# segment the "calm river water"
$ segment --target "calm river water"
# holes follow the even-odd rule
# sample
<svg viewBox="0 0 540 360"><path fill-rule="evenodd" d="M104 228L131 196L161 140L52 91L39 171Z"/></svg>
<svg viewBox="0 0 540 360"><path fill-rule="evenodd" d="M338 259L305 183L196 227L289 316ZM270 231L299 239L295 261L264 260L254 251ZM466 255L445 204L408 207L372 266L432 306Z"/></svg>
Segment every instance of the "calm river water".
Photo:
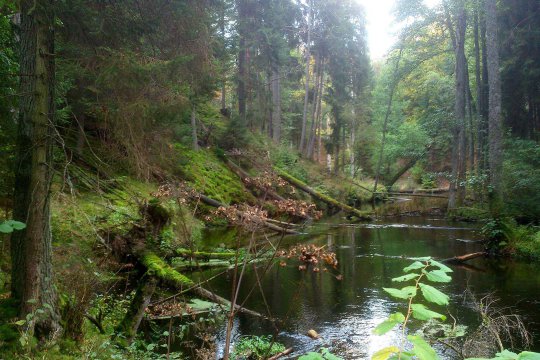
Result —
<svg viewBox="0 0 540 360"><path fill-rule="evenodd" d="M285 268L275 264L261 280L261 284L246 301L249 290L258 283L254 269L247 271L240 292L240 299L248 308L264 313L269 313L281 321L277 329L268 322L247 316L238 316L234 326L234 339L244 335L277 334L277 340L295 349L291 358L324 346L346 359L368 359L376 350L397 343L397 330L382 336L371 335L372 330L391 313L404 310L403 304L392 299L383 291L382 287L400 287L389 279L402 275L402 268L411 263L411 257L430 256L441 259L483 250L475 224L452 223L442 219L423 217L404 217L378 221L368 224L335 224L346 221L340 219L318 224L307 230L309 235L287 237L283 246L287 247L297 243L310 243L326 246L337 254L339 265L334 273L344 276L341 281L331 274L298 271L298 261L290 261ZM500 300L499 305L506 306L523 315L529 330L540 344L540 264L514 261L474 259L465 267L453 266L452 282L438 287L451 297L449 308L432 305L433 310L454 315L458 323L474 328L478 323L478 318L462 298L467 287L479 296L493 291ZM233 276L231 272L210 282L208 288L229 299ZM209 270L198 274L201 279L208 278L223 270ZM316 330L322 338L313 340L305 335L310 328ZM440 352L443 358L452 358L451 352ZM223 345L224 327L217 336ZM532 348L540 351L539 343ZM256 271L263 273L262 265Z"/></svg>

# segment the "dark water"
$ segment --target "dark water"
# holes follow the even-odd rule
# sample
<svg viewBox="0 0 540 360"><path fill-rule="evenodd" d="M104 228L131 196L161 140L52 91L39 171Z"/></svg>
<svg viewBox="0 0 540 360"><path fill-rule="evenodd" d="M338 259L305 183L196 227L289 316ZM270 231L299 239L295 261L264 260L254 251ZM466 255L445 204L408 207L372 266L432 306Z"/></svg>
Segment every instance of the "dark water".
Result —
<svg viewBox="0 0 540 360"><path fill-rule="evenodd" d="M412 217L380 221L370 224L319 224L309 229L310 235L286 237L285 247L301 242L325 245L337 254L339 262L338 269L332 273L299 272L297 261L288 261L287 267L281 267L276 263L262 278L263 266L246 271L240 293L240 302L249 308L272 316L280 320L278 328L266 321L247 316L239 315L234 324L234 338L248 334L277 334L277 340L295 349L294 356L325 346L346 359L365 359L381 348L397 344L397 330L382 336L371 335L372 329L394 311L405 311L404 304L393 300L383 291L381 287L401 287L389 279L402 275L402 268L411 263L411 257L431 256L442 259L482 250L477 230L470 224L448 222L441 219ZM476 259L469 262L467 267L453 267L452 283L436 286L451 296L450 307L430 306L435 311L452 314L459 323L474 328L478 323L478 318L463 301L463 294L467 287L480 296L493 291L500 300L499 306L508 306L524 316L526 324L535 338L540 339L540 265L524 262ZM232 271L208 283L208 288L229 299L232 283ZM315 329L322 337L314 341L305 335L309 329ZM199 273L200 279L208 278L223 270L214 270ZM261 286L257 286L255 271L262 277ZM223 340L225 329L218 334L218 339ZM246 296L254 286L255 290L246 301ZM451 354L440 353L444 358L452 358ZM343 280L336 279L335 274L343 274ZM539 343L532 350L540 350Z"/></svg>

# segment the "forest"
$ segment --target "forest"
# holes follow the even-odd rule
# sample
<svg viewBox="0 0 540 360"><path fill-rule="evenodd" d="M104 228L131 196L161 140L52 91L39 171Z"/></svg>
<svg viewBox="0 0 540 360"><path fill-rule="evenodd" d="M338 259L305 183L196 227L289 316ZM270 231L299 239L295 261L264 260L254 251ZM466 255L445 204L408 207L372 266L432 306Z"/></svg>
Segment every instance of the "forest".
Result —
<svg viewBox="0 0 540 360"><path fill-rule="evenodd" d="M540 290L540 0L56 0L1 0L0 15L0 360L17 359L327 359L419 360L456 359L540 360L540 317L537 298ZM393 39L387 44L378 29L385 20ZM387 46L382 56L373 48ZM384 10L382 18L373 9Z"/></svg>

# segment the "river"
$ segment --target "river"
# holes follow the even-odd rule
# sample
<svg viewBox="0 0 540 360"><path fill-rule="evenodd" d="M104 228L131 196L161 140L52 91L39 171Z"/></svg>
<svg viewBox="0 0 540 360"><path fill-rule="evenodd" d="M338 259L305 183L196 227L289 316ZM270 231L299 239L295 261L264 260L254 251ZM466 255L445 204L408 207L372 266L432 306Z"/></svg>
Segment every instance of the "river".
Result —
<svg viewBox="0 0 540 360"><path fill-rule="evenodd" d="M261 280L258 287L255 270L251 268L245 273L239 297L246 307L272 316L280 320L277 328L267 321L240 314L235 320L233 334L235 340L244 335L276 334L278 341L295 350L291 358L323 346L346 359L368 359L377 350L396 343L399 335L397 329L383 336L372 335L372 330L391 313L405 310L404 304L391 298L383 291L382 287L401 287L390 280L403 274L402 269L412 262L411 258L427 256L442 259L483 250L477 225L453 222L433 217L405 217L386 219L368 223L351 224L339 217L325 220L305 230L308 234L286 237L283 246L287 248L297 243L311 243L328 248L336 253L339 262L337 269L327 272L298 271L298 261L291 260L283 267L276 262ZM450 304L447 308L435 305L430 306L433 310L452 315L458 323L473 329L479 324L478 316L464 300L464 291L469 289L480 297L490 292L500 299L498 304L522 315L528 329L536 339L540 339L540 265L523 261L484 259L474 259L465 266L453 266L452 282L436 286L450 296ZM230 298L233 275L232 271L211 281L207 287L222 296ZM212 277L221 270L208 270L193 275L200 280ZM437 348L443 358L454 359L452 351ZM314 340L305 335L312 328L320 334L320 339ZM222 351L225 333L224 325L217 336ZM256 291L245 301L246 294L255 286ZM264 266L260 265L256 270L261 277ZM540 351L540 345L533 345L533 350ZM454 322L450 316L446 322Z"/></svg>

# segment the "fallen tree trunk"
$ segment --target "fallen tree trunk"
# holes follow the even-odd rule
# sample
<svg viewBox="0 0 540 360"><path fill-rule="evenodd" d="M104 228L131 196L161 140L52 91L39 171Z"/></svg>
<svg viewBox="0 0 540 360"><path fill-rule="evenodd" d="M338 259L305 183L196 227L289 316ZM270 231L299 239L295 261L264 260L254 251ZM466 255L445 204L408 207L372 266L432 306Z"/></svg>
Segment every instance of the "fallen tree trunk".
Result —
<svg viewBox="0 0 540 360"><path fill-rule="evenodd" d="M192 280L175 270L162 259L153 252L146 252L138 256L139 261L147 268L148 274L155 277L164 283L172 287L185 289L190 292L224 306L230 308L231 302L208 290L207 290L196 284ZM246 314L266 319L269 319L262 314L245 308L235 304L235 310Z"/></svg>
<svg viewBox="0 0 540 360"><path fill-rule="evenodd" d="M436 198L440 198L447 199L448 197L449 196L441 195L426 194L418 193L414 193L394 192L378 193L380 192L374 194L384 194L394 196L406 196L417 197Z"/></svg>
<svg viewBox="0 0 540 360"><path fill-rule="evenodd" d="M157 283L156 277L144 275L140 280L134 297L130 304L130 306L122 321L115 331L118 333L123 334L124 337L121 342L125 341L127 345L131 344L136 335L141 322L144 316L146 309L150 303L151 298L155 291Z"/></svg>
<svg viewBox="0 0 540 360"><path fill-rule="evenodd" d="M372 214L367 212L361 211L350 206L340 202L324 194L319 193L300 180L292 176L280 169L274 168L277 174L292 185L309 194L315 198L326 203L331 206L338 208L356 217L361 220L372 220Z"/></svg>
<svg viewBox="0 0 540 360"><path fill-rule="evenodd" d="M226 162L230 169L238 175L242 180L251 178L251 175L249 174L239 166L227 158ZM285 201L286 199L278 194L274 191L270 189L268 189L267 191L266 189L266 194L275 200L281 201Z"/></svg>
<svg viewBox="0 0 540 360"><path fill-rule="evenodd" d="M192 251L185 249L179 249L175 251L177 255L185 258L198 259L230 259L235 257L236 253L234 252L224 252L220 253L208 252Z"/></svg>
<svg viewBox="0 0 540 360"><path fill-rule="evenodd" d="M291 234L298 234L300 233L294 230L284 228L274 224L268 221L264 221L263 223L265 227L278 232L280 233ZM201 201L208 205L215 207L227 207L227 206L219 202L204 195L200 194L198 196ZM238 210L237 211L240 216L243 216L244 214L242 211Z"/></svg>
<svg viewBox="0 0 540 360"><path fill-rule="evenodd" d="M476 258L481 257L487 256L487 252L475 252L477 253L472 253L454 257L443 260L442 262L447 263L449 263L460 264L465 262Z"/></svg>

